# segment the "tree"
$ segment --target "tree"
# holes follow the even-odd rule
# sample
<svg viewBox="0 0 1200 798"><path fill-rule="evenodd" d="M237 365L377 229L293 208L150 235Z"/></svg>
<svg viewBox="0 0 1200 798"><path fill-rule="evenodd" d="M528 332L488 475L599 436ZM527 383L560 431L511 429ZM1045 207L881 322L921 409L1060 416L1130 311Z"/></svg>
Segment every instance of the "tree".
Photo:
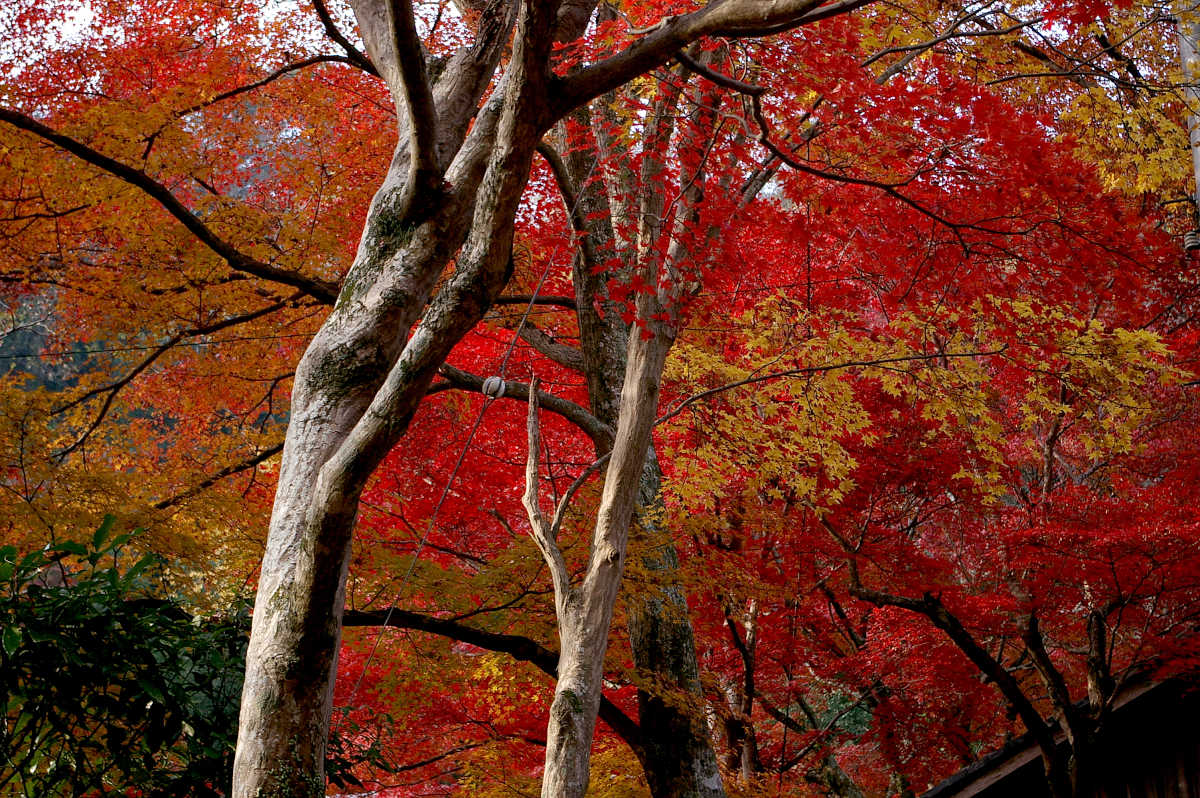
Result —
<svg viewBox="0 0 1200 798"><path fill-rule="evenodd" d="M668 459L677 467L677 499L697 538L726 552L708 582L726 586L702 618L723 618L733 670L730 738L757 773L760 744L745 729L757 701L764 724L826 739L848 733L810 708L818 701L793 684L798 667L808 667L859 708L869 708L889 735L912 739L931 715L946 725L888 766L911 776L914 788L946 772L940 745L959 767L1002 738L1016 716L1041 741L1056 794L1084 794L1097 764L1089 757L1121 686L1169 663L1162 673L1189 666L1195 536L1191 510L1172 504L1191 492L1179 483L1159 494L1167 479L1194 480L1188 422L1190 401L1166 359L1189 363L1192 337L1173 309L1192 301L1171 275L1182 265L1178 246L1143 221L1120 233L1120 214L1095 210L1098 187L1064 193L1061 178L1052 190L1056 225L1018 222L1028 232L1007 245L1004 274L970 276L983 242L972 238L972 252L945 251L914 278L910 260L933 236L889 238L895 222L857 221L864 241L880 246L860 301L868 310L837 313L856 283L822 262L821 241L809 245L814 267L801 291L752 309L683 357L679 371L711 400L691 407ZM1103 218L1114 226L1069 259L1055 253L1060 232L1080 229L1080 218ZM991 217L984 192L959 195L958 211ZM1044 211L1028 179L1028 204L1004 200L1009 217ZM1069 750L1054 744L1054 716L1068 729ZM767 630L766 615L785 619L791 631ZM774 749L767 756L785 770L796 763ZM817 647L810 660L797 653L805 636ZM1143 456L1177 446L1170 463ZM908 620L893 606L921 615L932 628ZM845 775L824 770L819 777L832 786ZM937 120L918 116L922 130L936 130ZM1010 702L1013 714L1005 723L1000 701ZM960 275L949 288L941 268ZM1126 268L1112 272L1115 251ZM738 575L765 570L762 581ZM1070 154L1046 148L1048 160ZM853 196L828 200L871 204ZM795 201L815 196L805 185Z"/></svg>
<svg viewBox="0 0 1200 798"><path fill-rule="evenodd" d="M546 6L483 9L475 44L458 52L431 87L416 36L412 7L357 6L357 16L369 53L408 117L396 158L373 205L361 246L338 301L298 367L272 525L260 585L248 663L236 794L254 795L284 787L306 795L320 789L320 755L328 725L349 542L359 494L371 473L400 436L450 348L477 323L505 285L511 259L513 220L537 143L553 124L579 105L670 59L677 50L706 35L749 35L802 25L815 3L782 3L767 10L728 3L667 20L638 44L560 79L550 71L553 40L571 41L590 15ZM556 703L551 713L544 794L582 794L602 674L593 663L601 661L656 400L659 376L673 333L650 315L664 313L671 297L655 290L638 304L649 335L630 335L625 387L588 576L578 595L559 585L562 642ZM515 24L513 51L492 97L477 107L499 61L509 24ZM456 253L454 275L433 295L436 278ZM650 275L656 285L673 275Z"/></svg>
<svg viewBox="0 0 1200 798"><path fill-rule="evenodd" d="M575 39L594 9L569 5L556 17L546 8L466 7L470 45L454 51L431 39L427 66L415 42L425 23L409 5L360 5L359 21L371 60L351 47L341 59L383 74L400 113L401 142L372 210L341 296L298 368L287 444L256 622L261 631L251 660L268 662L249 684L247 752L252 786L271 779L289 784L312 778L325 735L349 533L367 477L403 432L447 354L498 297L513 268L514 217L538 140L582 104L657 67L706 34L736 39L814 22L851 7L837 4L815 11L806 5L728 2L657 20L658 9L638 9L652 29L630 32L616 19L583 44L584 61L576 64L550 41ZM155 162L138 171L52 129L34 115L5 110L3 119L115 175L160 202L204 246L236 273L279 282L296 291L214 319L204 317L204 302L170 343L272 318L299 318L337 294L338 261L299 253L287 241L294 228L220 195L252 188L245 171L272 188L256 199L278 212L296 186L236 163L222 165L242 178L219 186L203 173L174 195L147 174ZM590 625L588 639L564 653L571 661L588 660L592 668L574 684L561 680L560 722L576 720L567 691L584 698L575 744L562 750L579 785L599 687L598 668L624 545L634 485L643 481L645 445L655 410L652 402L615 408L616 376L642 373L653 385L677 326L682 285L657 283L668 274L636 274L652 291L637 290L629 372L619 368L623 328L589 334L591 407L621 441L608 467L611 478L597 539L615 551L615 562L596 561L601 590L576 593L559 586L563 605L593 601L603 629ZM682 259L662 243L704 240L704 227L683 216L661 237L649 228L629 264L677 267ZM682 57L673 74L761 98L761 89L728 77L733 58L707 56L700 48ZM295 133L287 123L234 113L214 119L197 141L252 141L251 126L266 120L278 141ZM841 185L882 192L897 202L919 202L893 185L887 164L867 179L819 164L815 169ZM162 157L157 135L141 120L110 145L129 162ZM936 160L939 170L922 171L922 152L901 155L920 174L955 174L955 156L972 154L966 144ZM962 240L963 226L948 225L943 206L912 208L945 229L942 250ZM122 128L85 103L60 109L66 122L76 110L98 129ZM231 272L209 260L200 282L206 291L221 291ZM275 446L273 440L216 473L254 469ZM582 330L597 294L581 282L575 286ZM71 206L35 211L35 224L57 224L71 217ZM839 42L812 63L859 60ZM785 63L783 49L756 52L765 63ZM280 75L298 72L288 63L266 76L287 92ZM191 165L181 158L161 174L189 174ZM568 640L581 637L568 611L562 619ZM246 48L258 50L255 36L233 26ZM796 159L777 144L767 160ZM655 194L639 221L655 221ZM302 611L289 608L288 594L301 597ZM116 389L100 384L96 396L111 398ZM516 25L512 54L505 53L511 25ZM650 112L648 129L669 119ZM576 190L588 189L575 165ZM861 157L851 147L828 154ZM690 199L677 207L682 212L700 207ZM179 5L181 19L195 16L186 4ZM861 118L883 125L878 111ZM167 296L176 285L150 287ZM263 640L282 646L276 658Z"/></svg>
<svg viewBox="0 0 1200 798"><path fill-rule="evenodd" d="M840 5L810 16L815 3L784 3L766 10L725 5L670 19L635 46L560 78L549 72L553 39L573 40L590 15L591 8L548 9L487 7L476 20L475 41L453 54L435 82L428 82L411 7L359 7L359 22L376 72L383 75L398 105L405 108L400 147L369 214L366 232L341 296L298 367L271 536L262 576L255 628L249 658L242 755L250 793L263 781L317 786L337 639L342 577L358 493L374 467L399 436L445 355L482 315L503 286L510 260L513 218L536 143L554 123L579 105L670 59L677 50L706 35L744 36L797 25L852 8ZM334 283L266 263L230 244L162 185L143 173L58 133L28 115L6 109L3 120L54 143L150 194L206 246L238 272L281 282L318 301L329 301L336 292ZM620 543L633 503L624 499L640 470L649 428L646 409L628 452L622 443L609 468L630 484L611 483L616 516L601 526ZM514 50L495 93L479 107L515 24ZM623 545L609 563L601 605L612 605ZM323 596L324 606L307 606L297 615L283 596L295 589L297 596ZM457 252L455 275L431 301L437 278ZM587 749L592 706L585 706L582 737L571 747ZM659 342L646 368L651 380L667 349ZM587 704L594 704L599 677L591 674ZM429 301L429 308L404 345L400 344ZM636 337L633 346L639 352L656 339ZM306 684L303 696L280 687L285 684Z"/></svg>

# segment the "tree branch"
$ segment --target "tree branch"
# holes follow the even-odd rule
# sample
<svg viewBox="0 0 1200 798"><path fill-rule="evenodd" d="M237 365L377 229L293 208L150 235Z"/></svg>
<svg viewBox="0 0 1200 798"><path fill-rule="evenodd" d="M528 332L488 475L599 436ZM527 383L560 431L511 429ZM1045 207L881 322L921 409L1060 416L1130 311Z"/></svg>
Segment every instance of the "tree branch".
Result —
<svg viewBox="0 0 1200 798"><path fill-rule="evenodd" d="M390 0L389 6L391 14L397 62L409 115L410 159L409 194L416 197L422 189L434 187L441 182L437 159L437 128L436 109L426 70L424 51L415 24L412 0ZM405 215L413 209L405 206Z"/></svg>
<svg viewBox="0 0 1200 798"><path fill-rule="evenodd" d="M267 85L291 73L322 63L341 63L359 66L351 57L335 55L318 55L300 61L284 65L260 79L221 93L185 109L175 112L175 118L180 118L191 114L213 105L249 92Z"/></svg>
<svg viewBox="0 0 1200 798"><path fill-rule="evenodd" d="M1096 88L1096 82L1074 70L1063 67L1041 48L1018 39L1013 42L1013 47L1025 54L1046 65L1051 70L1049 76L1066 78L1085 89ZM1032 77L1027 75L1017 75L1013 78ZM1002 81L991 81L993 83Z"/></svg>
<svg viewBox="0 0 1200 798"><path fill-rule="evenodd" d="M1046 687L1053 705L1063 721L1063 725L1071 741L1078 740L1082 742L1087 733L1081 727L1066 682L1062 674L1053 663L1046 649L1036 613L1031 613L1023 635L1023 640L1034 664Z"/></svg>
<svg viewBox="0 0 1200 798"><path fill-rule="evenodd" d="M571 422L589 437L598 448L605 451L612 446L613 430L579 405L543 391L538 391L538 401L541 406L561 416ZM430 389L431 393L452 388L481 392L485 379L445 363L438 372L447 382L433 385ZM530 386L526 383L506 380L504 398L524 402L528 401Z"/></svg>
<svg viewBox="0 0 1200 798"><path fill-rule="evenodd" d="M538 143L536 150L543 158L550 168L553 175L573 230L578 234L578 247L575 254L575 259L582 259L588 274L601 263L595 245L596 233L594 224L590 225L585 210L581 201L580 190L586 190L586 186L577 186L573 180L567 163L553 146L543 139ZM579 305L575 300L571 300L571 308L578 311Z"/></svg>
<svg viewBox="0 0 1200 798"><path fill-rule="evenodd" d="M958 38L989 37L1007 35L1043 21L1043 17L1036 17L1027 21L1019 21L1005 28L998 28L986 22L979 12L983 9L960 14L942 33L928 40L916 44L890 47L879 51L862 63L864 68L891 54L905 54L896 63L887 68L875 79L881 85L900 72L917 57L940 44ZM986 29L983 31L959 31L960 27L974 20Z"/></svg>
<svg viewBox="0 0 1200 798"><path fill-rule="evenodd" d="M249 458L238 463L226 467L204 479L192 487L160 501L152 506L157 510L164 510L181 503L205 490L225 478L256 467L283 450L283 442L274 445L261 450Z"/></svg>
<svg viewBox="0 0 1200 798"><path fill-rule="evenodd" d="M815 168L796 159L791 154L774 143L771 138L771 129L764 112L761 99L768 89L761 86L744 82L718 72L691 58L681 50L674 55L683 65L718 85L744 95L750 99L752 114L760 130L759 142L778 160L796 170L817 177L847 184L875 188L953 231L965 250L967 247L960 230L968 229L991 234L1004 234L1003 230L989 228L975 223L955 222L897 190L902 186L912 182L916 175L900 182L890 183L864 178L850 176Z"/></svg>
<svg viewBox="0 0 1200 798"><path fill-rule="evenodd" d="M1123 66L1132 79L1139 83L1144 83L1145 79L1136 62L1119 50L1118 46L1111 41L1105 33L1095 33L1094 37L1108 55L1116 62Z"/></svg>
<svg viewBox="0 0 1200 798"><path fill-rule="evenodd" d="M370 74L379 78L380 74L365 54L356 48L339 30L333 20L323 0L312 0L314 9L321 21L327 36L344 50L351 61Z"/></svg>
<svg viewBox="0 0 1200 798"><path fill-rule="evenodd" d="M527 434L528 452L526 461L525 488L522 499L531 527L531 534L548 567L554 588L558 617L563 617L571 594L570 574L561 550L557 543L557 528L550 526L541 510L539 499L539 467L540 433L538 418L538 381L535 376L528 392Z"/></svg>
<svg viewBox="0 0 1200 798"><path fill-rule="evenodd" d="M106 395L100 409L86 430L70 445L56 454L57 458L62 459L79 448L102 423L120 390L126 386L153 364L161 356L172 349L183 339L200 335L206 335L251 321L279 310L304 294L296 294L287 299L248 313L226 318L177 333L155 348L140 362L124 376L110 383L90 390L70 401L53 409L52 414L57 415L101 395Z"/></svg>
<svg viewBox="0 0 1200 798"><path fill-rule="evenodd" d="M73 138L58 132L30 117L6 107L0 107L0 120L40 138L140 190L156 201L202 243L236 270L264 279L294 287L326 304L334 304L340 287L335 283L306 276L292 270L284 269L265 263L243 253L219 236L188 208L165 186L147 174L107 156Z"/></svg>
<svg viewBox="0 0 1200 798"><path fill-rule="evenodd" d="M1109 664L1106 622L1105 613L1098 609L1092 609L1088 615L1088 637L1089 641L1087 663L1088 672L1087 679L1089 702L1093 715L1098 719L1104 713L1115 690L1115 684Z"/></svg>
<svg viewBox="0 0 1200 798"><path fill-rule="evenodd" d="M1056 760L1057 747L1052 730L1009 671L976 641L956 617L947 610L940 600L927 593L919 600L865 588L859 580L856 566L852 566L850 592L857 598L879 606L895 606L924 616L945 633L960 651L986 676L993 681L1036 741L1048 765Z"/></svg>
<svg viewBox="0 0 1200 798"><path fill-rule="evenodd" d="M561 156L550 144L543 140L538 143L536 150L546 162L550 169L563 200L564 205L569 215L573 229L577 232L586 233L587 227L582 210L579 206L577 190L573 184L567 167Z"/></svg>
<svg viewBox="0 0 1200 798"><path fill-rule="evenodd" d="M665 17L649 28L633 32L643 34L621 52L586 67L560 82L552 101L557 119L574 108L622 85L633 78L663 64L686 46L705 36L736 38L771 35L857 9L868 4L872 0L849 0L820 7L819 0L727 0L711 3L691 13Z"/></svg>
<svg viewBox="0 0 1200 798"><path fill-rule="evenodd" d="M556 539L562 523L565 518L565 514L574 495L590 476L598 471L608 462L611 453L606 453L598 458L580 473L563 494L560 500L551 525L551 535Z"/></svg>
<svg viewBox="0 0 1200 798"><path fill-rule="evenodd" d="M772 380L853 368L886 368L890 365L904 362L937 361L960 358L982 357L1002 354L1007 350L1007 344L996 349L971 352L938 353L900 356L879 359L871 361L848 361L820 366L797 368L757 375L702 391L687 397L676 404L673 408L656 419L655 424L659 425L678 415L689 406L715 395L741 387Z"/></svg>
<svg viewBox="0 0 1200 798"><path fill-rule="evenodd" d="M780 160L795 170L817 177L841 183L874 188L908 206L954 232L964 249L968 248L960 230L968 229L989 234L1003 235L1005 231L967 222L955 222L923 204L900 192L899 188L915 179L916 175L898 183L891 183L846 175L815 168L797 160L789 153L775 144L771 139L770 128L763 109L760 95L754 95L750 97L754 117L761 131L760 143Z"/></svg>
<svg viewBox="0 0 1200 798"><path fill-rule="evenodd" d="M803 734L809 731L816 731L816 736L784 763L780 767L781 773L794 767L814 750L824 743L831 733L836 730L837 724L845 717L868 701L873 696L873 688L866 688L854 702L844 707L825 723L819 726L814 723L811 728L806 727L770 703L760 695L759 702L768 715L793 731ZM810 722L817 720L815 713L802 698L798 700Z"/></svg>
<svg viewBox="0 0 1200 798"><path fill-rule="evenodd" d="M690 70L698 74L719 86L726 88L738 93L753 97L761 96L767 92L767 88L739 80L715 70L689 56L683 49L675 54L676 59Z"/></svg>
<svg viewBox="0 0 1200 798"><path fill-rule="evenodd" d="M544 331L527 320L518 328L518 335L535 350L554 362L566 368L580 373L584 372L584 359L583 354L579 349L560 342Z"/></svg>
<svg viewBox="0 0 1200 798"><path fill-rule="evenodd" d="M375 627L384 625L434 634L491 651L508 654L518 661L527 661L552 678L557 676L558 654L525 636L487 632L459 622L440 619L397 608L386 610L366 611L346 610L342 624L347 627ZM600 716L630 747L640 759L644 758L639 725L606 697L601 696Z"/></svg>
<svg viewBox="0 0 1200 798"><path fill-rule="evenodd" d="M556 306L575 311L577 304L575 298L568 296L539 295L535 296L527 295L504 295L497 298L493 304L498 305L531 305L529 304Z"/></svg>

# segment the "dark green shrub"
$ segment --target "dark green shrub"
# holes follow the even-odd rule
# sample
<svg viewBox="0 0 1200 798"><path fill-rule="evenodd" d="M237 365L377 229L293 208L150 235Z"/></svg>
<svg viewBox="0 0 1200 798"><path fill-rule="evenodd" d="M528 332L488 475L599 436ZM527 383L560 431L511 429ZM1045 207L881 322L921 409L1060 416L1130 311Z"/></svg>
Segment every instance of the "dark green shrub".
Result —
<svg viewBox="0 0 1200 798"><path fill-rule="evenodd" d="M113 519L107 519L88 545L72 541L21 557L12 546L0 548L0 686L4 695L4 721L0 733L0 795L52 796L115 793L151 796L214 796L228 794L244 663L248 610L242 605L220 617L195 619L178 601L153 594L151 578L162 563L151 555L120 568L130 536L112 535ZM68 557L77 564L69 573L62 563Z"/></svg>

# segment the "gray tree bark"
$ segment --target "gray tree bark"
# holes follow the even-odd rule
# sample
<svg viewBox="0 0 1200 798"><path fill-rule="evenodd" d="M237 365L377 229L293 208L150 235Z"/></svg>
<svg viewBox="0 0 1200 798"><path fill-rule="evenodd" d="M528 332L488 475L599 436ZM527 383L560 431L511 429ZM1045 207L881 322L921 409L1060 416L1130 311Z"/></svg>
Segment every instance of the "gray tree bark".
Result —
<svg viewBox="0 0 1200 798"><path fill-rule="evenodd" d="M340 636L348 552L360 493L370 474L403 433L445 356L490 307L509 277L515 211L527 181L532 153L548 129L571 112L672 60L699 39L767 36L854 10L868 0L719 0L635 32L625 48L559 76L553 72L552 44L579 38L600 12L597 0L455 0L476 21L473 41L434 63L421 42L412 0L351 0L370 60L337 31L327 12L317 9L328 34L347 51L347 61L383 78L399 111L399 145L371 206L355 259L341 285L258 260L222 238L167 187L146 174L11 108L0 108L0 121L48 142L148 195L236 274L291 287L334 307L297 367L289 425L254 615L234 775L234 796L315 796L324 794L323 757ZM558 693L589 697L581 715L567 697L555 704L572 710L555 732L557 762L572 762L573 784L586 772L599 671L583 659L604 648L637 489L653 496L658 476L645 465L661 366L674 333L659 325L648 339L633 336L619 405L615 379L604 364L620 363L624 328L592 312L590 300L580 314L584 363L597 415L616 422L621 437L613 451L593 560L578 601L562 606L566 684ZM695 690L694 652L681 594L669 590L638 611L634 634L639 666L669 672L682 690ZM709 782L711 747L693 726L684 749L694 752L691 781L651 775L657 794L719 795L694 786ZM616 242L631 264L647 264L645 243L657 235L653 211L663 200L613 198L613 209L625 220L641 213L639 242ZM666 735L685 726L666 708L649 702L642 709L649 725ZM576 274L586 296L597 297L596 274ZM602 420L588 430L598 442L609 434ZM671 551L650 567L674 568Z"/></svg>
<svg viewBox="0 0 1200 798"><path fill-rule="evenodd" d="M387 175L371 206L360 247L332 312L308 348L297 370L289 426L253 620L234 774L234 796L252 798L324 795L323 761L340 633L349 546L360 492L374 469L403 433L436 371L456 343L481 319L508 280L515 213L527 180L532 154L543 134L573 109L668 61L679 49L706 35L753 36L774 33L862 5L868 0L840 0L815 13L816 0L726 0L663 21L623 51L560 79L550 69L554 39L575 37L594 10L594 3L558 2L481 1L475 40L451 55L432 83L410 0L354 0L354 10L373 63L402 109L399 146ZM546 795L582 795L599 696L602 659L657 397L659 377L671 338L657 333L648 340L632 335L618 427L588 571L578 598L561 602L562 659L550 730ZM452 261L454 274L437 289L439 279ZM501 56L511 43L511 56L497 77Z"/></svg>
<svg viewBox="0 0 1200 798"><path fill-rule="evenodd" d="M684 710L666 691L702 700L694 637L684 593L671 576L678 568L678 557L669 531L644 521L644 529L655 539L641 565L664 576L665 585L657 595L631 598L629 632L634 664L656 688L638 688L638 714L644 750L643 764L651 794L657 798L721 798L725 793L705 719ZM581 240L573 265L582 366L593 416L615 430L625 369L625 352L628 329L621 321L620 310L606 299L605 274L598 269L608 252L630 259L629 247L619 246L613 227L614 212L609 197L636 197L638 193L633 174L616 167L611 173L595 175L595 164L610 161L614 146L605 136L606 123L593 126L591 113L582 108L572 118L588 137L586 145L574 141L555 168L562 170L564 200ZM659 503L662 476L651 446L638 487L640 507L654 507ZM605 115L608 97L595 113ZM608 447L597 448L597 455L608 454Z"/></svg>
<svg viewBox="0 0 1200 798"><path fill-rule="evenodd" d="M541 518L537 505L536 418L531 403L530 448L526 501L535 537L551 571L554 586L560 643L558 678L547 733L547 750L542 789L543 798L581 798L586 792L589 776L589 760L604 673L604 662L612 616L624 564L630 526L638 503L638 491L657 407L662 371L675 334L659 323L650 338L635 333L630 335L617 430L607 469L585 575L580 585L574 587L555 538L555 529Z"/></svg>

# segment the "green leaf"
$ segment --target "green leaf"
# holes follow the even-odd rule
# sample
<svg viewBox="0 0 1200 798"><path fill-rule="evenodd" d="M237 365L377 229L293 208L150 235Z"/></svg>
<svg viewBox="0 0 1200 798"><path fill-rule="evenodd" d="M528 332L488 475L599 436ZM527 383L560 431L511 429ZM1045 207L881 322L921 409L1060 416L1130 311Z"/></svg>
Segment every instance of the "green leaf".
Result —
<svg viewBox="0 0 1200 798"><path fill-rule="evenodd" d="M149 567L157 562L157 558L152 555L145 555L124 574L124 581L127 586Z"/></svg>
<svg viewBox="0 0 1200 798"><path fill-rule="evenodd" d="M89 550L82 544L75 541L64 541L51 547L51 551L61 552L78 556L86 556Z"/></svg>
<svg viewBox="0 0 1200 798"><path fill-rule="evenodd" d="M16 569L16 573L19 575L40 567L47 560L44 551L37 550L26 554L21 560Z"/></svg>
<svg viewBox="0 0 1200 798"><path fill-rule="evenodd" d="M28 629L27 627L26 631L32 642L44 642L55 639L56 635L43 629Z"/></svg>
<svg viewBox="0 0 1200 798"><path fill-rule="evenodd" d="M158 686L144 678L138 678L137 683L148 696L160 703L165 703L165 699L164 695Z"/></svg>
<svg viewBox="0 0 1200 798"><path fill-rule="evenodd" d="M101 524L93 536L93 548L99 550L111 532L115 524L116 520L115 516L108 514L104 518Z"/></svg>
<svg viewBox="0 0 1200 798"><path fill-rule="evenodd" d="M18 649L19 649L22 637L20 629L14 626L6 626L3 631L2 638L2 643L4 651L10 656L15 656Z"/></svg>

